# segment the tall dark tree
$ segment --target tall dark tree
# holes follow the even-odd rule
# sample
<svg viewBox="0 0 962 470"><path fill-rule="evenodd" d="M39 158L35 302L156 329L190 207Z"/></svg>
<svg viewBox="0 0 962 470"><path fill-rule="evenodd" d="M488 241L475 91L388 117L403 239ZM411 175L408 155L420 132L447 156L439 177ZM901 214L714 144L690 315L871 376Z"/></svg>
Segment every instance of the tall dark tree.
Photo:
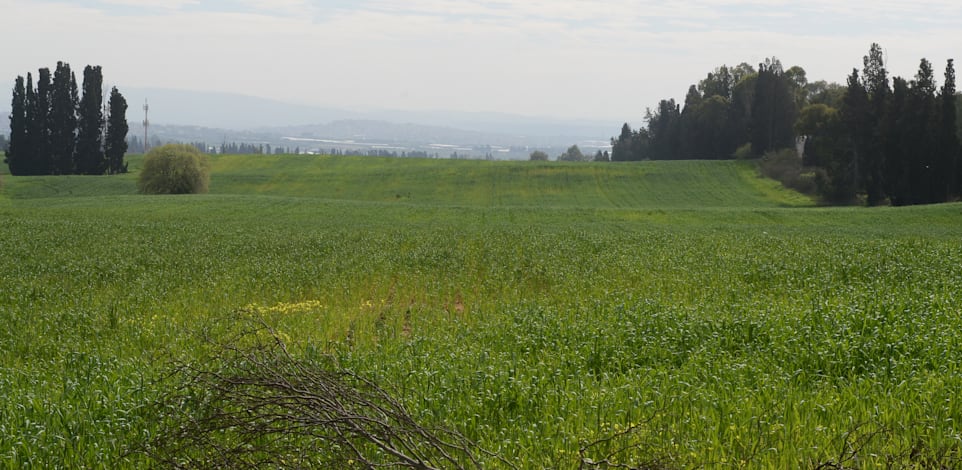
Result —
<svg viewBox="0 0 962 470"><path fill-rule="evenodd" d="M27 131L27 136L23 150L24 174L31 175L45 174L42 161L43 155L39 154L44 143L43 140L44 131L43 126L43 119L42 100L38 100L38 95L33 83L32 74L28 73L26 85L26 108L25 112Z"/></svg>
<svg viewBox="0 0 962 470"><path fill-rule="evenodd" d="M760 156L767 152L794 146L795 100L792 93L791 88L779 62L775 59L766 63L760 64L755 89L755 95L752 107L751 122L751 135L752 151L756 156Z"/></svg>
<svg viewBox="0 0 962 470"><path fill-rule="evenodd" d="M18 76L15 81L11 105L11 112L9 116L10 124L10 137L5 160L12 175L21 175L25 174L26 159L28 155L29 142L27 117L26 113L27 105L26 87L23 76Z"/></svg>
<svg viewBox="0 0 962 470"><path fill-rule="evenodd" d="M728 99L718 95L714 95L700 100L693 106L687 105L682 114L684 136L682 140L688 144L684 146L687 158L716 159L731 158L738 143L734 141L730 117L730 105Z"/></svg>
<svg viewBox="0 0 962 470"><path fill-rule="evenodd" d="M648 123L648 134L650 158L656 160L678 159L680 155L680 127L681 115L679 107L673 99L660 101L657 109L654 113L649 109L645 116Z"/></svg>
<svg viewBox="0 0 962 470"><path fill-rule="evenodd" d="M854 200L858 183L861 179L860 155L865 152L872 133L869 100L860 78L858 69L853 69L852 73L847 80L847 86L840 113L840 123L844 127L848 142L846 142L845 151L835 157L835 164L826 169L831 179L835 179L840 182L839 187L844 187L844 191L838 191L834 202L846 202Z"/></svg>
<svg viewBox="0 0 962 470"><path fill-rule="evenodd" d="M58 62L54 76L51 96L50 125L50 137L52 158L54 166L53 174L70 174L74 172L74 158L76 139L78 101L77 96L76 80L71 72L69 64Z"/></svg>
<svg viewBox="0 0 962 470"><path fill-rule="evenodd" d="M618 138L617 139L611 138L612 148L611 157L612 161L626 161L635 160L632 155L631 142L634 134L628 123L624 123Z"/></svg>
<svg viewBox="0 0 962 470"><path fill-rule="evenodd" d="M909 86L907 81L900 77L894 77L893 82L893 92L883 120L885 155L885 163L883 171L884 181L883 187L892 205L900 206L910 203L911 199L910 189L910 169L908 159L911 153L906 146L913 138L906 134L907 101L909 93Z"/></svg>
<svg viewBox="0 0 962 470"><path fill-rule="evenodd" d="M886 148L884 144L885 132L883 125L883 119L886 113L886 107L891 95L887 71L884 64L884 54L881 48L877 43L873 43L870 48L869 54L863 57L863 81L869 101L870 112L865 116L868 120L865 124L868 137L859 153L860 183L866 193L868 205L879 205L884 198L883 183L883 172Z"/></svg>
<svg viewBox="0 0 962 470"><path fill-rule="evenodd" d="M732 90L732 96L729 111L729 127L732 141L736 148L751 141L751 132L752 110L754 105L756 85L758 77L758 73L751 69L751 73L741 74L733 74L737 80Z"/></svg>
<svg viewBox="0 0 962 470"><path fill-rule="evenodd" d="M682 108L679 125L679 153L675 158L684 159L704 158L705 148L706 146L702 140L702 133L698 126L697 117L701 110L703 98L701 93L696 85L691 85L686 95L684 107Z"/></svg>
<svg viewBox="0 0 962 470"><path fill-rule="evenodd" d="M111 174L126 173L127 165L122 161L127 150L127 141L128 125L126 117L127 104L126 100L116 87L113 87L108 102L108 110L106 135L104 144L105 148L105 156L107 163L107 172Z"/></svg>
<svg viewBox="0 0 962 470"><path fill-rule="evenodd" d="M104 174L108 167L104 156L103 135L104 118L103 113L103 82L101 66L88 66L84 68L83 79L83 94L79 104L79 125L77 134L75 156L76 172L80 174L93 175Z"/></svg>
<svg viewBox="0 0 962 470"><path fill-rule="evenodd" d="M919 70L912 81L910 117L912 121L914 141L911 148L915 156L911 162L916 168L912 192L916 203L923 204L945 201L945 193L946 169L941 167L938 155L938 105L936 97L935 73L932 68L932 63L923 58L919 63Z"/></svg>
<svg viewBox="0 0 962 470"><path fill-rule="evenodd" d="M953 59L949 59L946 66L943 85L940 91L940 102L941 106L940 113L939 146L940 167L946 170L947 179L946 198L961 195L959 174L962 156L960 152L960 144L957 132L956 83L956 77Z"/></svg>
<svg viewBox="0 0 962 470"><path fill-rule="evenodd" d="M50 112L50 104L52 88L51 74L49 68L42 68L38 70L37 89L33 108L34 120L31 126L34 144L36 145L35 156L32 173L44 175L51 174L54 168L53 158L51 150L51 130L52 126Z"/></svg>

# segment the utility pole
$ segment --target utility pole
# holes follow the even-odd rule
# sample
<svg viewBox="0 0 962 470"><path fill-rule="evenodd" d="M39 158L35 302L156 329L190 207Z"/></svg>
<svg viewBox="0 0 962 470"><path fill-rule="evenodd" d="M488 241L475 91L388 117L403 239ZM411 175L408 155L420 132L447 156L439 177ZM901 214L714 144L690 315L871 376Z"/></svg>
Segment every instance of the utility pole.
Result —
<svg viewBox="0 0 962 470"><path fill-rule="evenodd" d="M148 138L148 126L149 128L148 112L149 108L146 97L145 102L143 108L145 115L143 122L144 132L144 153L146 154L149 147Z"/></svg>

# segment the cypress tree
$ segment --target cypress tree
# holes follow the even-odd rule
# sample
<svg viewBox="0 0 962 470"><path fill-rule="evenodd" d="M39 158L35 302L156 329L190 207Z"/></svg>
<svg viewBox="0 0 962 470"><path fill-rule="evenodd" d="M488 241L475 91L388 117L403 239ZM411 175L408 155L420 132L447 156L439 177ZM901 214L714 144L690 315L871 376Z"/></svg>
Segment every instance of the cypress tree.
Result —
<svg viewBox="0 0 962 470"><path fill-rule="evenodd" d="M869 112L866 116L864 145L859 153L860 183L866 192L868 205L872 206L880 204L884 198L883 183L884 154L886 150L884 146L885 132L883 121L891 94L887 72L884 66L884 56L881 48L877 43L873 43L870 48L869 54L863 58L863 80L869 102Z"/></svg>
<svg viewBox="0 0 962 470"><path fill-rule="evenodd" d="M30 175L35 175L44 174L40 158L39 151L41 145L43 131L42 116L40 113L36 90L34 89L32 75L28 72L25 92L26 90L25 109L25 119L27 128L25 143L22 150L23 174Z"/></svg>
<svg viewBox="0 0 962 470"><path fill-rule="evenodd" d="M651 159L656 160L667 160L680 158L680 109L673 99L659 101L658 110L653 114L649 109L645 116L648 123L648 133L650 145Z"/></svg>
<svg viewBox="0 0 962 470"><path fill-rule="evenodd" d="M26 100L26 90L23 76L18 76L15 81L13 92L11 107L11 112L9 117L10 123L10 137L5 160L12 175L20 175L24 174L24 159L29 145L26 116L27 101Z"/></svg>
<svg viewBox="0 0 962 470"><path fill-rule="evenodd" d="M914 140L910 148L915 156L910 163L914 169L914 180L912 184L913 204L928 204L945 200L943 179L945 170L939 167L937 136L938 129L937 116L938 109L935 96L935 76L932 70L932 64L923 58L919 64L919 71L912 82L910 115L906 124L911 127Z"/></svg>
<svg viewBox="0 0 962 470"><path fill-rule="evenodd" d="M631 141L633 133L628 123L624 123L619 136L617 139L611 138L612 148L612 161L626 161L633 160L631 153Z"/></svg>
<svg viewBox="0 0 962 470"><path fill-rule="evenodd" d="M101 67L87 65L84 70L83 79L83 94L79 104L79 128L77 134L75 160L77 173L89 175L102 174L106 172L107 167L104 155L103 140L103 130L104 122L102 102L102 85L103 81Z"/></svg>
<svg viewBox="0 0 962 470"><path fill-rule="evenodd" d="M69 64L58 62L54 77L51 97L50 126L51 153L53 162L53 174L71 174L74 170L74 155L76 139L77 117L76 81L71 72Z"/></svg>
<svg viewBox="0 0 962 470"><path fill-rule="evenodd" d="M108 103L108 112L105 145L105 155L107 163L107 171L109 174L126 173L127 167L123 160L128 145L126 139L128 131L128 125L126 117L127 103L124 96L113 86Z"/></svg>
<svg viewBox="0 0 962 470"><path fill-rule="evenodd" d="M834 202L849 202L854 200L857 190L857 185L860 178L860 154L865 151L868 132L869 114L868 98L860 79L858 69L853 69L852 74L848 77L846 91L842 104L840 116L842 125L848 138L841 150L832 159L826 170L828 174L828 180L832 182L830 199Z"/></svg>
<svg viewBox="0 0 962 470"><path fill-rule="evenodd" d="M765 152L794 147L795 100L788 81L784 74L781 64L776 59L766 63L760 64L757 78L755 84L755 92L751 115L751 134L752 152L757 156L762 156Z"/></svg>
<svg viewBox="0 0 962 470"><path fill-rule="evenodd" d="M960 145L957 133L956 80L953 59L948 59L945 71L945 81L940 91L940 102L941 100L939 139L940 143L939 155L941 160L940 166L944 169L947 177L946 186L945 201L950 197L960 195L960 180L958 179L960 167Z"/></svg>
<svg viewBox="0 0 962 470"><path fill-rule="evenodd" d="M35 122L32 128L34 135L33 139L36 146L33 174L53 174L54 165L51 151L52 145L51 141L50 102L52 87L50 69L41 67L38 72L36 99L34 105Z"/></svg>
<svg viewBox="0 0 962 470"><path fill-rule="evenodd" d="M910 203L910 171L907 160L909 153L906 145L912 138L905 133L906 129L904 123L907 113L906 109L909 92L909 86L907 80L896 76L893 80L893 90L883 123L885 151L884 171L884 189L889 198L892 205L900 206Z"/></svg>

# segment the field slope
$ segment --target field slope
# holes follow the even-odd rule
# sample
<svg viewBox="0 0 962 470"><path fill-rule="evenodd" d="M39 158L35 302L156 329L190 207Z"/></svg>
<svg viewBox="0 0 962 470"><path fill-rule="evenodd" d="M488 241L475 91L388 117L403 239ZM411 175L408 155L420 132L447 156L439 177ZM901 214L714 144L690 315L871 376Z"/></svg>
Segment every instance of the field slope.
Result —
<svg viewBox="0 0 962 470"><path fill-rule="evenodd" d="M266 195L378 202L403 202L419 204L494 207L516 206L601 208L610 207L654 208L775 207L812 205L812 201L779 187L776 182L758 177L751 162L651 162L643 164L595 164L413 159L312 156L261 156L221 155L212 157L213 175L211 189L212 194ZM132 175L117 177L17 178L6 192L9 197L23 199L133 194L137 191ZM133 174L139 169L139 157L130 162Z"/></svg>
<svg viewBox="0 0 962 470"><path fill-rule="evenodd" d="M962 204L901 208L823 208L756 175L747 162L647 162L635 164L576 164L289 156L216 156L210 195L157 197L137 195L134 174L109 177L0 177L0 396L0 467L141 468L150 464L139 446L166 429L154 402L172 391L163 379L175 365L209 361L208 340L239 314L255 312L286 339L295 355L332 354L345 366L388 387L424 424L451 427L520 468L577 468L589 459L653 467L956 467L962 464L962 367ZM504 462L491 457L485 467L498 468Z"/></svg>

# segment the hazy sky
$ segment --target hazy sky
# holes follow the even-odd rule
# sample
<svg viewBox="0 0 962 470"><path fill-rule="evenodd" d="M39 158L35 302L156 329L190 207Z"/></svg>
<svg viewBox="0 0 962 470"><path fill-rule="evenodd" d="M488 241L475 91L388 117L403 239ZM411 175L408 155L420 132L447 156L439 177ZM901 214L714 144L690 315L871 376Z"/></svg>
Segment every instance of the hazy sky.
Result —
<svg viewBox="0 0 962 470"><path fill-rule="evenodd" d="M0 0L3 38L0 59L0 83L9 91L16 76L67 60L79 75L85 64L102 64L106 81L119 86L219 90L294 102L357 109L387 108L411 110L431 109L504 112L541 116L582 117L640 124L645 109L663 98L683 99L687 87L721 64L753 63L775 55L787 66L801 65L810 79L842 82L853 67L858 67L872 42L879 42L888 53L889 69L896 75L913 76L922 56L933 62L940 81L947 57L962 60L962 4L959 0L921 1L864 0L755 1L691 0L661 2L634 0L527 0L521 1L425 0ZM0 110L9 109L9 98L3 98Z"/></svg>

